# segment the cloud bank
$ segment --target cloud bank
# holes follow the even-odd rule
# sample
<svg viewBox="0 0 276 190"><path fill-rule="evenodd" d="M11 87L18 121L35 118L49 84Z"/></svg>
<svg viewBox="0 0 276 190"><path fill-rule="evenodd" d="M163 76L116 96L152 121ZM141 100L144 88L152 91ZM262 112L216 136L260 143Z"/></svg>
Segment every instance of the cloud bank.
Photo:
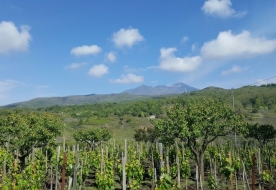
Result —
<svg viewBox="0 0 276 190"><path fill-rule="evenodd" d="M259 55L266 54L273 52L276 48L276 39L270 40L263 38L252 37L249 31L244 31L239 34L235 35L230 31L223 31L218 34L217 38L205 43L201 49L201 52L204 58L210 59L223 58L230 58L247 57L251 57Z"/></svg>

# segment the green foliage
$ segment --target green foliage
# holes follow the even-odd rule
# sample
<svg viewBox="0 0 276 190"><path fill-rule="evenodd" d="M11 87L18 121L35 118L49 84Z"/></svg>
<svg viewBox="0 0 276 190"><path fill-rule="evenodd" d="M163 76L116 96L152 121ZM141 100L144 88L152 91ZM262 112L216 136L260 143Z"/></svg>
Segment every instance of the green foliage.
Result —
<svg viewBox="0 0 276 190"><path fill-rule="evenodd" d="M0 144L4 144L5 142L9 142L13 150L18 150L19 152L18 156L21 161L22 166L24 167L24 159L32 152L33 148L45 147L55 141L55 137L61 134L62 124L59 118L52 114L48 113L24 112L11 112L6 115L0 116Z"/></svg>
<svg viewBox="0 0 276 190"><path fill-rule="evenodd" d="M263 125L255 124L249 124L247 128L247 133L245 135L246 138L252 138L256 139L259 143L261 148L262 147L268 142L276 137L276 132L275 128L271 125L267 124Z"/></svg>
<svg viewBox="0 0 276 190"><path fill-rule="evenodd" d="M213 141L220 136L225 136L230 133L235 131L239 131L245 126L242 119L241 115L234 112L231 109L220 102L212 100L207 100L203 99L193 104L189 104L185 107L178 104L171 107L167 112L167 118L156 120L152 120L156 128L159 133L160 139L164 142L174 142L175 138L180 138L183 142L187 143L188 147L193 151L199 146L204 150L206 149L208 144Z"/></svg>
<svg viewBox="0 0 276 190"><path fill-rule="evenodd" d="M89 147L90 148L95 147L97 144L98 143L102 141L107 141L112 137L109 131L105 129L91 128L91 129L84 131L81 130L74 133L73 135L74 139L78 142L86 143Z"/></svg>
<svg viewBox="0 0 276 190"><path fill-rule="evenodd" d="M213 176L209 175L208 178L208 182L207 180L208 184L209 189L217 189L217 186L215 180Z"/></svg>
<svg viewBox="0 0 276 190"><path fill-rule="evenodd" d="M178 138L190 149L194 156L196 160L199 167L199 170L203 178L204 170L204 164L203 160L205 151L208 145L219 137L221 136L225 136L236 131L236 132L243 131L245 124L243 121L242 116L236 113L231 109L223 104L222 102L216 101L209 99L202 99L194 103L190 103L185 106L177 104L172 106L167 112L167 118L156 120L152 120L159 134L160 140L166 144L171 144Z"/></svg>
<svg viewBox="0 0 276 190"><path fill-rule="evenodd" d="M143 127L139 128L139 129L135 131L134 138L136 141L143 142L141 141L146 142L153 142L157 139L158 135L158 133L155 128L149 127Z"/></svg>

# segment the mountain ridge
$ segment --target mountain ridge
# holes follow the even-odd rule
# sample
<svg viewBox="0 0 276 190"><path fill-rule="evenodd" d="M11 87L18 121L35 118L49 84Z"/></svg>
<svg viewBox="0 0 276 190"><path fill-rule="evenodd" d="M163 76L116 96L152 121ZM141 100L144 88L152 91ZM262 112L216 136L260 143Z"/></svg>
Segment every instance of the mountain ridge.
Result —
<svg viewBox="0 0 276 190"><path fill-rule="evenodd" d="M188 85L182 82L179 82L169 86L167 85L159 85L154 87L145 85L142 85L136 88L130 89L122 92L125 93L137 95L150 95L148 96L157 95L166 95L175 94L179 94L200 90L196 88Z"/></svg>
<svg viewBox="0 0 276 190"><path fill-rule="evenodd" d="M19 108L17 107L26 108L33 108L53 106L57 105L62 106L75 105L79 105L92 103L105 102L118 102L135 100L144 99L150 98L154 96L173 95L185 93L193 91L199 90L184 83L176 83L169 86L163 85L155 86L155 87L144 85L140 85L139 87L127 90L117 94L116 93L104 94L95 94L93 93L85 95L75 95L59 97L39 97L29 100L21 102L14 103L6 105L0 107L5 108Z"/></svg>

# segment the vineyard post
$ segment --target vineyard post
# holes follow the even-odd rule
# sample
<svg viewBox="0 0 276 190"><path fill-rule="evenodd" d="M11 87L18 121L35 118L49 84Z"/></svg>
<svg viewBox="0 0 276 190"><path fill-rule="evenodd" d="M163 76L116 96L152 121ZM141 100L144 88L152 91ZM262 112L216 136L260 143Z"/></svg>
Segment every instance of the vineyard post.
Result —
<svg viewBox="0 0 276 190"><path fill-rule="evenodd" d="M253 190L257 189L255 188L256 180L256 160L255 153L253 153L252 158L252 190Z"/></svg>
<svg viewBox="0 0 276 190"><path fill-rule="evenodd" d="M63 152L67 151L66 150L65 143L65 137L63 135Z"/></svg>
<svg viewBox="0 0 276 190"><path fill-rule="evenodd" d="M153 171L152 182L152 190L155 186L156 178L156 170L154 164L153 149L152 147L151 152L151 154L152 168L154 172Z"/></svg>
<svg viewBox="0 0 276 190"><path fill-rule="evenodd" d="M233 190L233 173L231 173L230 176L230 189ZM230 163L229 163L232 168L232 155L230 150L229 155L229 159Z"/></svg>
<svg viewBox="0 0 276 190"><path fill-rule="evenodd" d="M180 174L179 159L179 155L178 154L179 150L178 146L177 141L175 141L176 153L176 157L177 171L177 187L180 188Z"/></svg>
<svg viewBox="0 0 276 190"><path fill-rule="evenodd" d="M57 161L56 172L56 176L55 189L58 189L58 186L57 188L58 184L58 168L59 164L60 150L60 146L58 146L57 149Z"/></svg>
<svg viewBox="0 0 276 190"><path fill-rule="evenodd" d="M243 171L246 182L248 189L250 189L248 180L245 166L243 161L242 160L243 170Z"/></svg>
<svg viewBox="0 0 276 190"><path fill-rule="evenodd" d="M216 166L217 161L215 157L214 159L214 174L215 184L217 185L218 184L217 181L217 164Z"/></svg>
<svg viewBox="0 0 276 190"><path fill-rule="evenodd" d="M163 165L163 148L162 143L158 143L159 152L160 156L160 171L162 171Z"/></svg>
<svg viewBox="0 0 276 190"><path fill-rule="evenodd" d="M166 164L167 174L170 175L170 170L169 157L169 148L167 145L166 150Z"/></svg>
<svg viewBox="0 0 276 190"><path fill-rule="evenodd" d="M179 162L179 158L178 153L176 153L176 157L177 171L177 187L180 188L180 173Z"/></svg>
<svg viewBox="0 0 276 190"><path fill-rule="evenodd" d="M52 170L53 168L51 164L50 169L50 179L51 177L50 182L50 190L53 190L53 171Z"/></svg>
<svg viewBox="0 0 276 190"><path fill-rule="evenodd" d="M84 179L82 178L83 168L83 160L81 158L80 163L81 161L80 172L80 179ZM79 189L81 190L82 189L81 186L83 184L80 184ZM84 182L82 181L81 181L82 183Z"/></svg>
<svg viewBox="0 0 276 190"><path fill-rule="evenodd" d="M71 190L72 182L72 177L69 177L68 188L68 190Z"/></svg>
<svg viewBox="0 0 276 190"><path fill-rule="evenodd" d="M76 161L74 169L74 173L73 186L73 190L76 190L77 184L77 173L78 169L79 155L79 144L77 144L76 159Z"/></svg>
<svg viewBox="0 0 276 190"><path fill-rule="evenodd" d="M124 154L125 162L127 162L127 139L125 139L124 142Z"/></svg>
<svg viewBox="0 0 276 190"><path fill-rule="evenodd" d="M13 184L12 189L15 190L16 188L16 178L13 179ZM14 168L15 170L17 166L16 159L14 161ZM14 177L16 174L16 170L14 173Z"/></svg>
<svg viewBox="0 0 276 190"><path fill-rule="evenodd" d="M5 154L3 166L3 170L2 179L2 184L4 184L4 181L6 173L6 163L7 155ZM4 186L1 188L4 189Z"/></svg>
<svg viewBox="0 0 276 190"><path fill-rule="evenodd" d="M126 190L126 167L125 169L126 163L126 159L123 154L122 152L122 176L123 174L122 179L123 177L122 185L122 189L125 190Z"/></svg>
<svg viewBox="0 0 276 190"><path fill-rule="evenodd" d="M108 146L106 144L106 156L108 159Z"/></svg>
<svg viewBox="0 0 276 190"><path fill-rule="evenodd" d="M261 160L261 152L259 147L258 152L258 170L259 178L261 178L261 163L262 165ZM262 189L261 179L259 179L259 189Z"/></svg>
<svg viewBox="0 0 276 190"><path fill-rule="evenodd" d="M65 181L66 167L66 153L64 150L63 155L63 159L62 174L62 181L61 190L65 190Z"/></svg>
<svg viewBox="0 0 276 190"><path fill-rule="evenodd" d="M3 166L2 182L2 184L4 184L4 180L6 173L6 164L7 160L6 162L7 156L6 154L5 154ZM8 154L9 150L9 146L10 138L10 134L8 137L8 142L6 142L6 151ZM3 187L4 189L4 186Z"/></svg>

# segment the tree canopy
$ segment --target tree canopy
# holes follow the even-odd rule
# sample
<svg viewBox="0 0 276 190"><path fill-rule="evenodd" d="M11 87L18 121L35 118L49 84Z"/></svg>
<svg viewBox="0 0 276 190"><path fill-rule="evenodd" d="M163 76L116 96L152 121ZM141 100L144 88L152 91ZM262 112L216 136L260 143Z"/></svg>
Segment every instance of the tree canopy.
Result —
<svg viewBox="0 0 276 190"><path fill-rule="evenodd" d="M74 133L73 135L74 139L78 142L86 143L89 147L90 148L94 148L92 147L97 146L98 143L102 141L108 141L112 136L109 131L105 129L91 128L92 129L84 130L80 130Z"/></svg>
<svg viewBox="0 0 276 190"><path fill-rule="evenodd" d="M37 148L44 147L54 142L56 136L61 134L62 124L59 118L52 114L48 113L26 112L8 112L10 113L0 116L0 144L4 144L5 142L9 142L13 150L18 150L19 155L17 155L22 162L22 167L24 164L24 159L31 153L33 148Z"/></svg>
<svg viewBox="0 0 276 190"><path fill-rule="evenodd" d="M271 125L268 124L260 125L258 123L249 125L248 126L247 132L245 136L247 138L252 138L256 139L259 143L262 148L265 144L266 144L271 140L275 138L276 136L276 132L275 128Z"/></svg>
<svg viewBox="0 0 276 190"><path fill-rule="evenodd" d="M194 103L190 103L185 106L178 104L173 105L172 107L167 110L167 117L163 119L153 120L153 122L159 134L160 140L165 143L173 143L175 139L179 139L184 142L194 155L198 165L202 176L204 172L203 160L203 156L208 144L217 139L218 137L225 136L235 131L238 132L244 128L245 124L243 120L241 115L233 111L230 107L226 106L221 102L210 99L202 99Z"/></svg>

